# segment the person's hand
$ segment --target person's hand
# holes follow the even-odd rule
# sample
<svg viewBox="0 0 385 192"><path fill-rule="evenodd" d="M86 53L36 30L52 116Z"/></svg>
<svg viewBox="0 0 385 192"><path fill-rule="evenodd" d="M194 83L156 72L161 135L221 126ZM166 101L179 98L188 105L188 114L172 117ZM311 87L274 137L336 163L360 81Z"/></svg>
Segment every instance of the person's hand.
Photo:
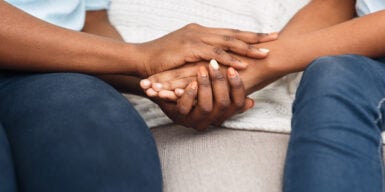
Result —
<svg viewBox="0 0 385 192"><path fill-rule="evenodd" d="M138 70L142 77L147 77L160 72L181 66L186 63L196 62L206 60L215 59L224 65L231 66L237 69L242 69L247 67L247 63L236 58L226 52L228 50L235 53L249 57L256 58L264 58L268 55L268 50L251 44L253 44L275 40L278 38L278 33L264 34L229 29L211 28L198 25L199 24L190 24L178 30L168 34L158 39L145 43L137 45L139 52L143 58L143 63L139 64Z"/></svg>
<svg viewBox="0 0 385 192"><path fill-rule="evenodd" d="M271 50L270 56L262 60L249 58L233 54L233 56L251 64L246 70L239 70L240 75L246 90L248 94L261 89L278 79L287 74L287 66L291 63L290 59L293 51L288 49L277 40L272 42L264 43L263 46ZM205 66L206 62L200 62L183 66L179 68L156 74L140 82L141 87L149 97L157 97L168 100L176 100L180 96L187 84L196 79L195 74L201 64ZM222 66L223 70L227 69Z"/></svg>
<svg viewBox="0 0 385 192"><path fill-rule="evenodd" d="M200 66L198 71L197 81L190 82L183 94L176 103L158 99L154 99L168 117L169 117L175 122L185 126L193 128L197 130L203 130L209 127L209 125L220 125L227 119L235 114L243 112L253 107L254 103L253 99L246 98L246 94L242 82L238 73L236 70L230 67L227 71L227 75L223 74L219 69L219 66L209 66L209 74L204 66Z"/></svg>

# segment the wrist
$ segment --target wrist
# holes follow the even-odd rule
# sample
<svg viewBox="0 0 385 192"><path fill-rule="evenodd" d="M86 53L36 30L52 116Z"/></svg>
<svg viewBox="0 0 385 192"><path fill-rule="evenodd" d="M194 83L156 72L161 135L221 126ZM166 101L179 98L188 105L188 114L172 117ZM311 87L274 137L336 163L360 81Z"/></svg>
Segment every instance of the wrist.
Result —
<svg viewBox="0 0 385 192"><path fill-rule="evenodd" d="M264 59L257 60L255 59L248 59L247 63L251 63L246 70L239 71L245 88L248 94L261 89L280 78L292 72L294 72L291 63L295 62L290 55L292 54L290 50L288 50L287 46L278 40L273 42L265 43L259 46L267 47L270 50L269 55Z"/></svg>

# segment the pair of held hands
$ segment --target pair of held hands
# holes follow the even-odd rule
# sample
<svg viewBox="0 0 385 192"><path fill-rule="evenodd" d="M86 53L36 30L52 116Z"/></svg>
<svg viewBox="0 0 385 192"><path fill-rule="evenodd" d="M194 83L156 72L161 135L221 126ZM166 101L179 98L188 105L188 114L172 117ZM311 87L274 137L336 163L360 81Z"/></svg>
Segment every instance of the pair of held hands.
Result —
<svg viewBox="0 0 385 192"><path fill-rule="evenodd" d="M147 58L153 58L157 61L146 61L144 76L148 78L141 81L140 85L148 97L152 98L171 119L177 123L199 130L204 130L210 125L220 125L227 119L235 114L244 112L253 107L254 103L252 99L248 98L243 83L237 70L243 70L247 68L248 62L239 58L246 57L256 59L264 59L268 54L269 50L257 47L258 43L266 42L276 40L278 36L277 33L267 34L254 33L230 29L207 28L196 24L190 24L183 28L156 40L140 45L145 47L152 55ZM217 61L222 65L218 65Z"/></svg>

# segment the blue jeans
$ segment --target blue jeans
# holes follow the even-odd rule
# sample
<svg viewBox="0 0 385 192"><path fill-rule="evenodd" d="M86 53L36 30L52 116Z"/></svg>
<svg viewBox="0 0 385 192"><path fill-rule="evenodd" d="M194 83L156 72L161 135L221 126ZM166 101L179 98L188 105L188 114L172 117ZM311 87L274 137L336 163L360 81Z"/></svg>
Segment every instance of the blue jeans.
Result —
<svg viewBox="0 0 385 192"><path fill-rule="evenodd" d="M0 192L117 192L144 191L153 192L162 191L162 180L159 160L156 147L150 131L136 111L122 95L102 81L94 77L81 74L67 73L50 73L46 74L8 74L0 76Z"/></svg>
<svg viewBox="0 0 385 192"><path fill-rule="evenodd" d="M385 62L355 55L341 55L343 56L323 57L315 60L305 71L297 93L293 108L292 131L286 161L284 175L284 192L384 192L384 166L382 156L382 144L381 133L384 129L385 73Z"/></svg>

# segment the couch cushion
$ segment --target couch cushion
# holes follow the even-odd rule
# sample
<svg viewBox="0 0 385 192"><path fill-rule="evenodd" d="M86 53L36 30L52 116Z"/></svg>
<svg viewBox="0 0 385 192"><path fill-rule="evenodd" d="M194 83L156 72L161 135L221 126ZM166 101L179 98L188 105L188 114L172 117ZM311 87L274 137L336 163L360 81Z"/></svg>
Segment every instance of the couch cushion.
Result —
<svg viewBox="0 0 385 192"><path fill-rule="evenodd" d="M206 132L201 133L194 130L175 125L169 125L152 129L153 134L157 143L162 165L165 192L208 192L219 191L223 192L230 191L244 192L251 191L262 191L277 192L281 191L281 181L284 161L288 140L288 135L283 134L225 129L212 129Z"/></svg>

